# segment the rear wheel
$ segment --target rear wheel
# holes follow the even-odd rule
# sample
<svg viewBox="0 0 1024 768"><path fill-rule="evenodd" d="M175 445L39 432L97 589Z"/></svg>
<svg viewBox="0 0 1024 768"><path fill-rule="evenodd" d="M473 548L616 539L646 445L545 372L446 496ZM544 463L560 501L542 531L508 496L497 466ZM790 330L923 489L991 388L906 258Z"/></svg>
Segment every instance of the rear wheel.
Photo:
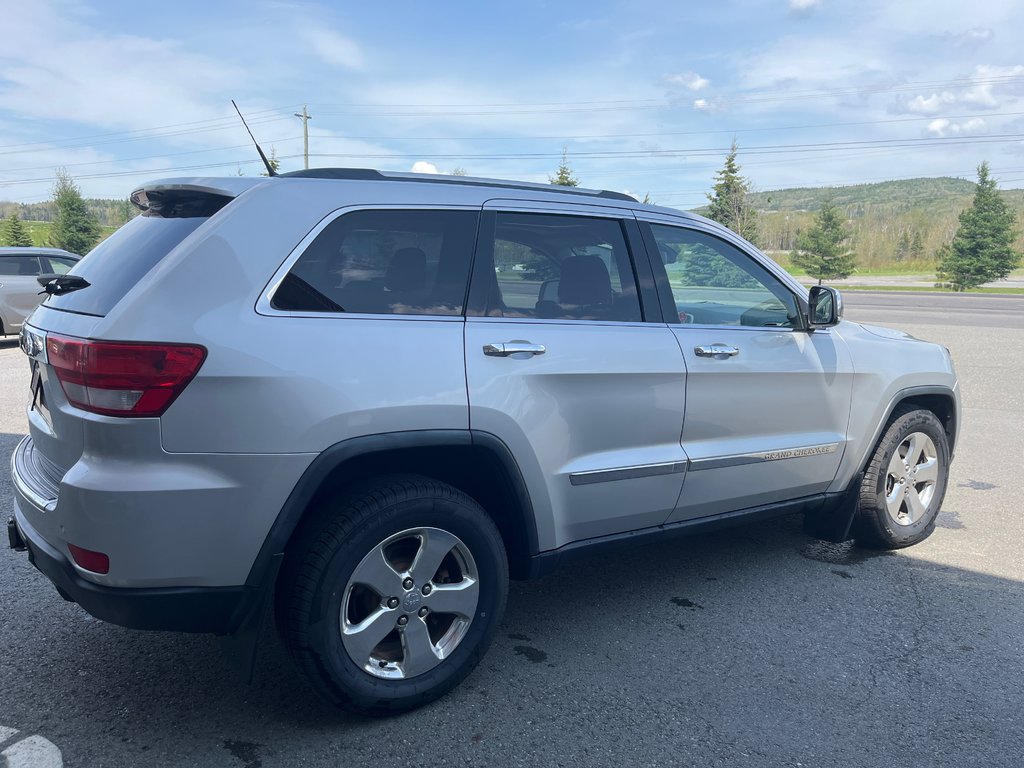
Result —
<svg viewBox="0 0 1024 768"><path fill-rule="evenodd" d="M896 414L888 426L873 455L862 481L857 513L854 522L854 535L858 544L878 549L895 549L910 546L924 540L933 532L948 480L949 454L948 440L942 425L935 415L928 410L907 408Z"/></svg>
<svg viewBox="0 0 1024 768"><path fill-rule="evenodd" d="M503 612L507 593L507 562L500 534L486 513L474 500L449 485L421 477L387 478L354 490L308 530L287 563L278 592L278 618L287 644L305 676L324 697L345 709L375 715L396 713L425 704L452 689L471 672L487 648Z"/></svg>

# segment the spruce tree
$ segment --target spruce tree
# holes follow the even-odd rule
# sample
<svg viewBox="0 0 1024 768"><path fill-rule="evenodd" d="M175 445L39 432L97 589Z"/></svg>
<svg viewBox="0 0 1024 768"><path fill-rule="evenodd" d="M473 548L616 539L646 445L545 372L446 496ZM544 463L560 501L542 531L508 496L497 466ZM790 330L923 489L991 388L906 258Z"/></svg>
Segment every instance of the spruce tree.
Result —
<svg viewBox="0 0 1024 768"><path fill-rule="evenodd" d="M23 223L15 212L12 212L6 221L4 222L1 240L5 246L25 247L29 247L33 245L32 239L27 227Z"/></svg>
<svg viewBox="0 0 1024 768"><path fill-rule="evenodd" d="M909 254L912 260L919 261L924 258L925 250L922 236L920 231L916 231L911 242Z"/></svg>
<svg viewBox="0 0 1024 768"><path fill-rule="evenodd" d="M579 180L574 174L568 163L567 156L567 147L563 147L561 163L555 175L549 177L549 184L573 187L579 186Z"/></svg>
<svg viewBox="0 0 1024 768"><path fill-rule="evenodd" d="M69 174L63 169L58 169L53 190L53 198L56 214L51 226L49 237L49 245L80 255L88 253L100 238L100 229L97 219L87 208L78 188Z"/></svg>
<svg viewBox="0 0 1024 768"><path fill-rule="evenodd" d="M749 202L748 195L750 188L749 182L740 174L740 167L736 161L738 146L734 140L723 167L717 174L712 194L708 194L709 204L707 216L732 230L749 241L757 244L758 232L756 211Z"/></svg>
<svg viewBox="0 0 1024 768"><path fill-rule="evenodd" d="M846 246L848 235L844 225L846 221L830 196L825 199L812 227L798 236L796 250L791 253L791 262L811 276L817 279L819 284L825 279L842 279L853 273L855 266L855 255Z"/></svg>
<svg viewBox="0 0 1024 768"><path fill-rule="evenodd" d="M1005 278L1020 262L1022 254L1014 249L1016 216L999 193L994 179L990 177L987 161L978 166L978 184L972 205L960 214L958 228L952 242L940 249L937 275L940 281L947 283L956 291L963 291L996 280Z"/></svg>

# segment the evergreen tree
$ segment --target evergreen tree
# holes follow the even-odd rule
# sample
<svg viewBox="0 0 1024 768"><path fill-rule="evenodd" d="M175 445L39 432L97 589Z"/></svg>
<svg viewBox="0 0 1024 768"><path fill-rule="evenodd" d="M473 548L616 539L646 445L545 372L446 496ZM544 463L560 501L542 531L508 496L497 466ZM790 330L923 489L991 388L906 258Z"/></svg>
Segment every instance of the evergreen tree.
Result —
<svg viewBox="0 0 1024 768"><path fill-rule="evenodd" d="M798 236L796 250L791 253L791 260L794 265L803 269L821 284L824 279L842 279L853 273L855 266L855 256L846 246L848 238L841 211L835 206L831 195L825 199L812 227Z"/></svg>
<svg viewBox="0 0 1024 768"><path fill-rule="evenodd" d="M916 231L911 242L909 253L911 258L915 261L919 261L923 259L925 254L923 239L920 231Z"/></svg>
<svg viewBox="0 0 1024 768"><path fill-rule="evenodd" d="M897 243L895 254L895 259L898 263L904 261L910 253L911 249L911 240L905 229L901 233Z"/></svg>
<svg viewBox="0 0 1024 768"><path fill-rule="evenodd" d="M963 291L991 281L1005 278L1020 263L1021 253L1014 249L1016 216L998 192L995 180L990 177L987 161L978 166L978 183L972 205L960 214L959 226L951 244L939 249L937 274L940 281L949 283L954 290Z"/></svg>
<svg viewBox="0 0 1024 768"><path fill-rule="evenodd" d="M276 155L276 148L272 146L270 155L267 159L270 167L274 173L278 173L280 166L280 161ZM269 172L263 171L258 175L265 176L270 176Z"/></svg>
<svg viewBox="0 0 1024 768"><path fill-rule="evenodd" d="M53 190L53 201L56 211L50 230L49 245L77 254L84 255L89 252L100 238L100 228L96 217L87 208L78 188L69 174L62 168L57 171L56 179Z"/></svg>
<svg viewBox="0 0 1024 768"><path fill-rule="evenodd" d="M8 218L4 223L3 228L2 235L0 239L4 245L19 247L29 247L33 245L32 239L27 227L23 223L15 212L12 212Z"/></svg>
<svg viewBox="0 0 1024 768"><path fill-rule="evenodd" d="M740 166L736 163L737 145L734 140L723 167L716 175L716 182L713 187L713 193L708 195L709 205L707 216L732 230L749 241L756 244L758 236L757 213L748 199L750 188L749 182L740 175Z"/></svg>
<svg viewBox="0 0 1024 768"><path fill-rule="evenodd" d="M579 180L574 174L568 163L567 156L567 147L563 147L561 162L556 174L553 176L549 176L549 183L551 184L571 187L575 187L579 185Z"/></svg>

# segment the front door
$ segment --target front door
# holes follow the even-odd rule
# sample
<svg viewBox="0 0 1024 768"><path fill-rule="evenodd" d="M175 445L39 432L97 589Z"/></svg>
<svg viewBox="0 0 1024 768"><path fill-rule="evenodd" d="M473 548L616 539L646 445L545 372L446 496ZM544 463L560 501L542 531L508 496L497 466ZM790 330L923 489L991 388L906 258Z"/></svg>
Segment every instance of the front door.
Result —
<svg viewBox="0 0 1024 768"><path fill-rule="evenodd" d="M792 287L759 262L758 258L696 223L686 226L650 222L645 234L661 256L654 265L660 279L667 278L679 323L671 325L685 360L688 375L686 408L681 443L689 458L689 470L677 509L669 521L685 520L823 493L834 478L845 448L852 389L852 363L844 342L829 330L806 332L798 299Z"/></svg>
<svg viewBox="0 0 1024 768"><path fill-rule="evenodd" d="M678 437L684 420L685 374L676 339L660 315L656 299L642 302L631 252L645 257L631 213L613 209L543 206L500 201L484 207L465 342L471 428L494 434L510 446L530 487L542 551L580 540L661 524L676 505L687 461Z"/></svg>

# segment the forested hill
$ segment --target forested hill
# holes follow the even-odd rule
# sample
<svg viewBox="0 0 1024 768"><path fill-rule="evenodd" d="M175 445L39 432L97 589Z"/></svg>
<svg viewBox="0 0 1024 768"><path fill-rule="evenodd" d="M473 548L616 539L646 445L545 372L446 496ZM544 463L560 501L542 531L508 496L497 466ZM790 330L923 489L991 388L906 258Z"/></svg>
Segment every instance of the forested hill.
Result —
<svg viewBox="0 0 1024 768"><path fill-rule="evenodd" d="M907 210L914 207L947 208L954 202L958 205L962 199L972 197L976 184L970 180L946 177L909 179L829 188L791 188L773 191L752 193L750 197L758 209L764 211L816 211L828 190L832 192L834 202L853 213L860 207L865 208L883 206Z"/></svg>
<svg viewBox="0 0 1024 768"><path fill-rule="evenodd" d="M759 243L766 251L789 252L794 246L797 233L810 225L823 200L829 195L847 216L851 232L851 245L860 268L883 268L893 266L909 269L928 269L934 265L934 255L939 246L950 241L957 228L959 213L971 204L975 188L974 181L945 177L912 179L828 188L796 188L752 193L751 197L759 214ZM1018 232L1024 227L1024 188L1002 192L1012 209L1018 213ZM1018 238L1018 248L1024 248L1024 236Z"/></svg>

